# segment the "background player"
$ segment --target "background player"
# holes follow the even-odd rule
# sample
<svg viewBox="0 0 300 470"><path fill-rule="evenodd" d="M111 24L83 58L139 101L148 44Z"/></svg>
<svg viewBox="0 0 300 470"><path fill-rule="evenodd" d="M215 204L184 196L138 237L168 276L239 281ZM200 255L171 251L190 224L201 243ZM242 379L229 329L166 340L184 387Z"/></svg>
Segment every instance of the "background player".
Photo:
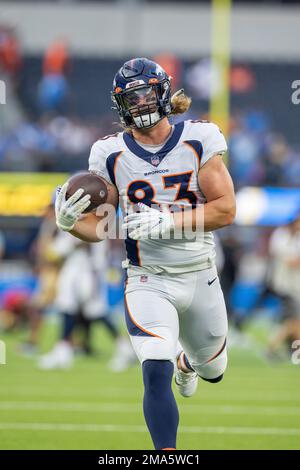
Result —
<svg viewBox="0 0 300 470"><path fill-rule="evenodd" d="M210 382L217 382L221 380L227 364L226 347L227 324L226 309L215 265L215 253L212 231L232 223L235 215L235 202L233 184L221 156L227 149L225 139L216 125L205 122L186 121L172 126L167 117L171 114L181 114L189 108L190 100L180 91L171 97L170 78L159 65L146 59L134 59L124 64L115 77L112 97L126 131L98 141L92 147L89 163L90 169L96 171L115 187L121 198L133 206L139 203L139 211L126 216L124 227L130 233L126 240L127 258L125 265L128 276L125 293L126 321L133 346L142 364L145 391L144 400L144 415L156 449L175 448L178 423L178 411L171 387L174 364L176 371L176 385L183 396L190 396L195 392L199 376ZM58 226L83 240L96 241L102 238L99 227L99 217L92 213L80 218L81 214L89 204L89 195L79 199L83 192L79 189L71 199L65 200L66 184L62 189L56 204ZM187 209L174 212L165 209L166 204Z"/></svg>
<svg viewBox="0 0 300 470"><path fill-rule="evenodd" d="M118 327L113 320L107 304L105 289L105 278L107 271L107 243L105 242L100 245L88 245L64 232L60 231L47 248L53 259L61 260L61 268L57 278L57 285L55 291L54 307L60 314L62 321L61 336L51 351L41 357L38 365L42 369L70 368L73 364L75 351L74 349L73 334L79 323L85 334L84 348L87 353L92 353L92 347L90 341L91 326L97 322L104 325L115 343L115 350L113 359L107 364L115 371L121 371L126 369L132 362L133 351L127 338L123 337Z"/></svg>
<svg viewBox="0 0 300 470"><path fill-rule="evenodd" d="M272 360L276 360L280 359L280 347L289 345L300 337L300 294L299 290L300 280L300 214L289 224L285 226L279 227L272 233L269 246L270 262L268 273L266 292L271 292L281 300L281 319L282 323L276 334L271 337L268 344L267 357Z"/></svg>

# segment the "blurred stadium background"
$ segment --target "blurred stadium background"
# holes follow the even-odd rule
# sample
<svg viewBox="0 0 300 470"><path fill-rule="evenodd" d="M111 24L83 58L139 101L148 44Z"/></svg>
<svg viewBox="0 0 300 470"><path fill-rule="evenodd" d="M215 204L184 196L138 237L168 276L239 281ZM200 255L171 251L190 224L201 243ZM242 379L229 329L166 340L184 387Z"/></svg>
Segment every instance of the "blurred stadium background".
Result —
<svg viewBox="0 0 300 470"><path fill-rule="evenodd" d="M188 402L178 398L181 410L180 449L278 449L299 448L300 432L300 357L297 350L300 346L300 227L296 220L300 213L300 107L297 89L300 85L300 6L298 1L170 1L163 0L73 1L0 1L0 340L1 361L0 372L0 449L151 449L141 410L142 385L140 372L129 351L122 319L122 245L115 240L98 253L84 253L95 260L99 311L85 319L83 304L77 313L78 327L73 338L75 361L69 360L67 370L41 370L40 356L53 348L60 335L60 314L55 302L58 276L72 255L87 249L80 247L58 248L51 206L54 189L73 172L86 168L90 146L98 137L117 131L117 116L110 111L110 89L113 75L123 62L134 55L155 58L174 78L174 88L184 87L194 102L186 119L212 118L225 130L229 141L228 164L237 191L238 213L235 225L218 233L218 263L227 303L230 322L229 349L230 364L225 381L216 387L202 382L197 396Z"/></svg>

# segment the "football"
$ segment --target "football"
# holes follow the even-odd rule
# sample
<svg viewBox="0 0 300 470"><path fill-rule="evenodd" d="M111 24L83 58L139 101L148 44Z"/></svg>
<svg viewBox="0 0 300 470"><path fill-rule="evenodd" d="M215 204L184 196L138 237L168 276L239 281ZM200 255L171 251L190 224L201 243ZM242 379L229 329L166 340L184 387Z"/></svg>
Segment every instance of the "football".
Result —
<svg viewBox="0 0 300 470"><path fill-rule="evenodd" d="M83 188L84 192L81 197L85 196L86 194L90 194L91 198L91 203L88 207L84 212L87 213L92 211L98 207L98 206L107 202L108 194L108 186L105 180L100 176L93 172L87 171L82 171L77 173L70 177L68 181L68 186L66 195L66 199L73 195L79 188Z"/></svg>

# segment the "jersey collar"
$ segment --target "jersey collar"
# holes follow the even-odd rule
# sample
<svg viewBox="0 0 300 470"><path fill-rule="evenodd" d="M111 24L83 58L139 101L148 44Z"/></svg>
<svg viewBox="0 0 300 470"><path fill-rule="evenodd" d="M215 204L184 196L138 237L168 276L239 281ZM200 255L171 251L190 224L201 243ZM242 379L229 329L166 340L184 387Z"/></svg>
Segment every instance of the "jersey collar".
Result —
<svg viewBox="0 0 300 470"><path fill-rule="evenodd" d="M171 136L160 150L154 153L150 152L139 145L132 136L131 134L127 133L123 133L123 138L126 145L129 150L134 154L145 161L154 166L157 167L169 152L171 152L178 143L183 131L184 127L184 121L174 125L174 130Z"/></svg>

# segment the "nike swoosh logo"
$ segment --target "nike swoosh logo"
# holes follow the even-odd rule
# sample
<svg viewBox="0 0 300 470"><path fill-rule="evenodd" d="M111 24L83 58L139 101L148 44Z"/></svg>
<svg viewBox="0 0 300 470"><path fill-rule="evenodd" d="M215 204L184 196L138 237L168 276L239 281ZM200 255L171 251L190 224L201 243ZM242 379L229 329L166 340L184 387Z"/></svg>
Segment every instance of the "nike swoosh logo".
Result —
<svg viewBox="0 0 300 470"><path fill-rule="evenodd" d="M216 276L214 279L210 281L208 279L208 285L210 286L217 278Z"/></svg>

